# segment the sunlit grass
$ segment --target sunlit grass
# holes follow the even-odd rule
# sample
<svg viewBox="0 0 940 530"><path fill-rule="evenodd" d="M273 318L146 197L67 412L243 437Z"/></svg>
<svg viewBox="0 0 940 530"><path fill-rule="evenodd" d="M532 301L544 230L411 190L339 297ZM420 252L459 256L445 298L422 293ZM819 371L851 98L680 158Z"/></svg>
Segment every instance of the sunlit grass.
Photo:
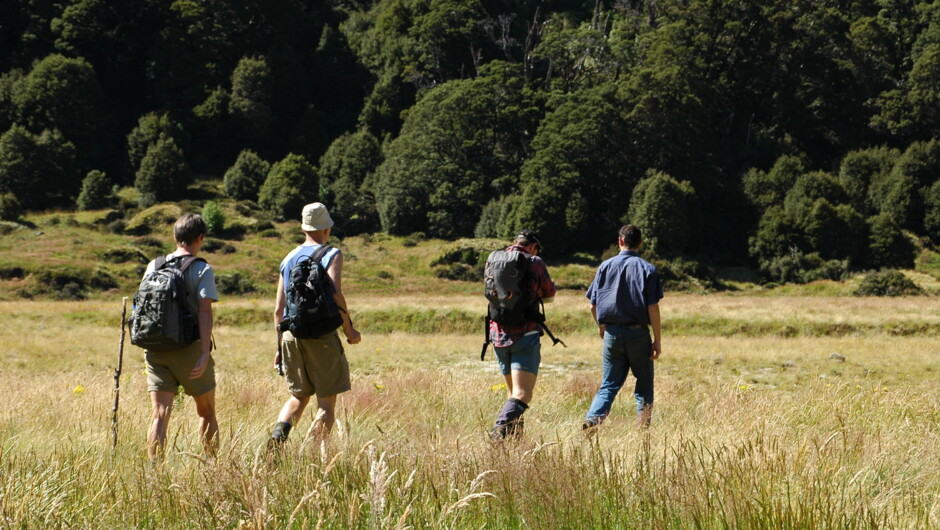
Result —
<svg viewBox="0 0 940 530"><path fill-rule="evenodd" d="M192 400L177 399L171 423L167 463L153 468L145 461L144 440L150 413L141 351L127 344L121 387L118 447L110 449L110 427L120 310L118 302L0 302L1 371L6 377L0 395L0 527L146 527L151 528L320 526L327 528L461 527L676 527L926 527L940 525L940 399L934 387L940 359L937 336L895 337L885 333L812 337L666 335L657 368L655 422L647 433L636 431L628 387L594 440L585 439L578 426L600 380L600 342L589 330L566 334L567 349L543 341L542 368L522 443L491 447L485 434L506 395L490 349L486 363L478 360L482 334L371 333L363 320L364 342L346 349L353 372L353 389L341 397L336 435L326 446L303 442L311 416L305 417L277 462L262 449L287 390L273 371L274 335L267 323L216 328L221 452L216 460L206 460L198 446ZM837 318L866 324L888 316L914 323L937 318L933 300L795 299L671 296L664 301L664 318L697 318L716 312L738 319ZM390 312L414 302L409 296L351 297L351 305ZM575 318L587 311L582 298L562 295L548 312ZM475 297L430 297L424 302L468 311L475 310ZM269 312L269 299L226 300L219 307L261 305Z"/></svg>

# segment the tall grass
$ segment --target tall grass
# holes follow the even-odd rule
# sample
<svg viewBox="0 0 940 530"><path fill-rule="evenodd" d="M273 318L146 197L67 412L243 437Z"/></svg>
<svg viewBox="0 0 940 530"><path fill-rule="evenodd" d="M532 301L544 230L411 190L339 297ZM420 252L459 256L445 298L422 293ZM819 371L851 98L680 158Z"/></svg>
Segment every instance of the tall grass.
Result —
<svg viewBox="0 0 940 530"><path fill-rule="evenodd" d="M305 439L309 412L279 455L268 454L264 444L287 391L271 367L274 345L268 324L220 325L216 331L221 450L213 460L200 451L193 400L178 398L171 419L167 462L154 467L146 461L144 444L150 408L140 350L127 345L116 450L110 448L110 420L119 310L99 302L0 304L0 372L5 375L0 408L0 527L293 528L634 528L638 527L701 528L812 528L927 527L940 525L940 401L935 386L940 350L936 336L894 336L874 328L861 334L817 337L665 335L665 354L657 365L657 401L652 429L636 431L628 393L594 439L584 438L578 426L599 381L599 338L578 330L565 337L568 348L544 346L542 368L522 442L491 446L485 434L506 394L491 357L479 362L480 335L367 331L361 345L347 347L354 388L341 396L335 437L323 445ZM768 316L765 299L675 298L671 316L693 318L718 310L738 320ZM876 322L879 306L843 307L841 299L829 302L831 311L854 323ZM897 300L890 309L910 324L932 322L931 312ZM573 299L552 308L575 315L583 302ZM372 310L393 313L399 302L381 299Z"/></svg>

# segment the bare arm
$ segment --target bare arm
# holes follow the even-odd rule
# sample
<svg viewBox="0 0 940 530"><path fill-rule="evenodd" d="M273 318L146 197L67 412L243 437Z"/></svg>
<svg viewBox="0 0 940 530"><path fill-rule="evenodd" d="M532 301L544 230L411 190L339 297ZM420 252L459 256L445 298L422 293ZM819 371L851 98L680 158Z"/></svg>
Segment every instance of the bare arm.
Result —
<svg viewBox="0 0 940 530"><path fill-rule="evenodd" d="M341 289L341 282L343 259L343 255L339 252L331 263L327 272L333 282L335 288L334 297L334 301L340 309L340 313L343 320L343 330L349 344L356 344L360 342L361 338L361 334L354 328L348 313L348 309L346 301Z"/></svg>
<svg viewBox="0 0 940 530"><path fill-rule="evenodd" d="M651 348L651 360L657 360L661 353L661 321L658 303L648 306L648 313L653 330L654 338Z"/></svg>
<svg viewBox="0 0 940 530"><path fill-rule="evenodd" d="M286 307L286 300L283 277L279 272L279 279L277 289L276 300L274 314L274 320L275 330L278 330L279 324L283 317L284 311Z"/></svg>
<svg viewBox="0 0 940 530"><path fill-rule="evenodd" d="M212 306L213 300L209 298L200 298L197 316L200 337L201 355L190 374L190 379L196 379L202 376L208 365L212 343L213 313Z"/></svg>

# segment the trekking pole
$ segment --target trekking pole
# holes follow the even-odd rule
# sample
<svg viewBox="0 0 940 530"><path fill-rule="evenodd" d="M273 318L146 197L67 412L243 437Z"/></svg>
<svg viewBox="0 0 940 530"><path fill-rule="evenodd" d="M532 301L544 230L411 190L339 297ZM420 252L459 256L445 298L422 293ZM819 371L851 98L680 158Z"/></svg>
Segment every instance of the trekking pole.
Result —
<svg viewBox="0 0 940 530"><path fill-rule="evenodd" d="M277 360L276 369L279 376L284 376L284 368L283 361L282 344L281 335L280 331L277 335Z"/></svg>
<svg viewBox="0 0 940 530"><path fill-rule="evenodd" d="M127 297L123 297L122 304L121 329L121 333L119 345L118 362L114 377L115 381L115 389L112 422L112 449L116 448L118 429L117 416L119 403L120 389L120 377L122 372L124 343L125 339L126 307Z"/></svg>

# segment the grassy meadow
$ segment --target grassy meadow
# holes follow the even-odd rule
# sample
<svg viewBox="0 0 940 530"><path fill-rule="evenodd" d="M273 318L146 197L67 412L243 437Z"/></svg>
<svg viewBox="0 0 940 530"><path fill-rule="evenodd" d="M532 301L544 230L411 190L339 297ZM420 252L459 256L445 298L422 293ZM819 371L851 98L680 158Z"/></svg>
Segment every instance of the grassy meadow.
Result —
<svg viewBox="0 0 940 530"><path fill-rule="evenodd" d="M935 385L940 365L936 328L940 315L937 297L896 299L669 294L663 302L664 354L657 364L657 401L652 429L637 432L628 392L595 438L585 439L578 426L599 381L599 339L593 335L580 291L563 291L548 315L562 329L568 348L544 346L542 367L523 442L492 446L485 434L506 395L491 355L480 363L481 333L387 331L372 325L369 316L433 307L441 311L482 311L478 297L459 293L426 297L351 291L348 295L364 340L346 349L353 372L353 390L342 395L335 437L324 446L304 441L309 413L278 460L265 453L265 440L287 392L271 367L274 336L254 312L269 313L269 298L230 297L217 305L217 368L221 451L216 459L205 458L197 444L196 415L190 399L176 401L166 463L151 467L143 450L150 412L141 351L127 343L121 386L118 446L110 448L110 422L119 334L120 298L76 302L0 301L0 372L6 375L0 398L0 527L295 528L482 528L788 527L792 528L927 527L940 525L940 400ZM739 332L706 329L718 314L728 322L767 322ZM926 334L890 331L926 329Z"/></svg>
<svg viewBox="0 0 940 530"><path fill-rule="evenodd" d="M222 279L237 287L214 306L221 452L209 459L199 449L194 403L181 397L174 406L166 463L151 466L144 447L150 412L142 351L126 343L121 385L117 448L111 449L111 421L122 296L131 296L148 258L170 248L171 206L142 211L128 222L159 225L150 235L115 235L100 222L108 212L31 215L30 225L5 228L0 239L0 402L0 528L785 528L940 527L940 397L936 390L940 359L940 255L925 250L915 270L905 272L934 297L882 298L851 297L860 279L768 288L755 285L748 274L725 270L726 291L710 294L668 292L663 304L664 355L657 363L656 404L652 428L636 431L629 382L607 423L589 440L578 428L600 379L600 345L583 294L597 264L596 256L547 261L561 293L548 308L549 323L568 348L543 343L542 365L523 440L493 447L486 434L506 395L492 353L481 363L483 301L478 282L447 281L434 273L433 260L462 243L373 235L335 240L348 258L343 283L363 343L347 347L354 387L340 398L338 421L332 440L320 445L304 437L312 416L309 411L279 458L265 452L266 441L287 391L271 365L276 343L270 324L277 262L299 239L296 221L248 230L233 239L217 239L205 254ZM249 223L237 210L227 206L228 223Z"/></svg>

